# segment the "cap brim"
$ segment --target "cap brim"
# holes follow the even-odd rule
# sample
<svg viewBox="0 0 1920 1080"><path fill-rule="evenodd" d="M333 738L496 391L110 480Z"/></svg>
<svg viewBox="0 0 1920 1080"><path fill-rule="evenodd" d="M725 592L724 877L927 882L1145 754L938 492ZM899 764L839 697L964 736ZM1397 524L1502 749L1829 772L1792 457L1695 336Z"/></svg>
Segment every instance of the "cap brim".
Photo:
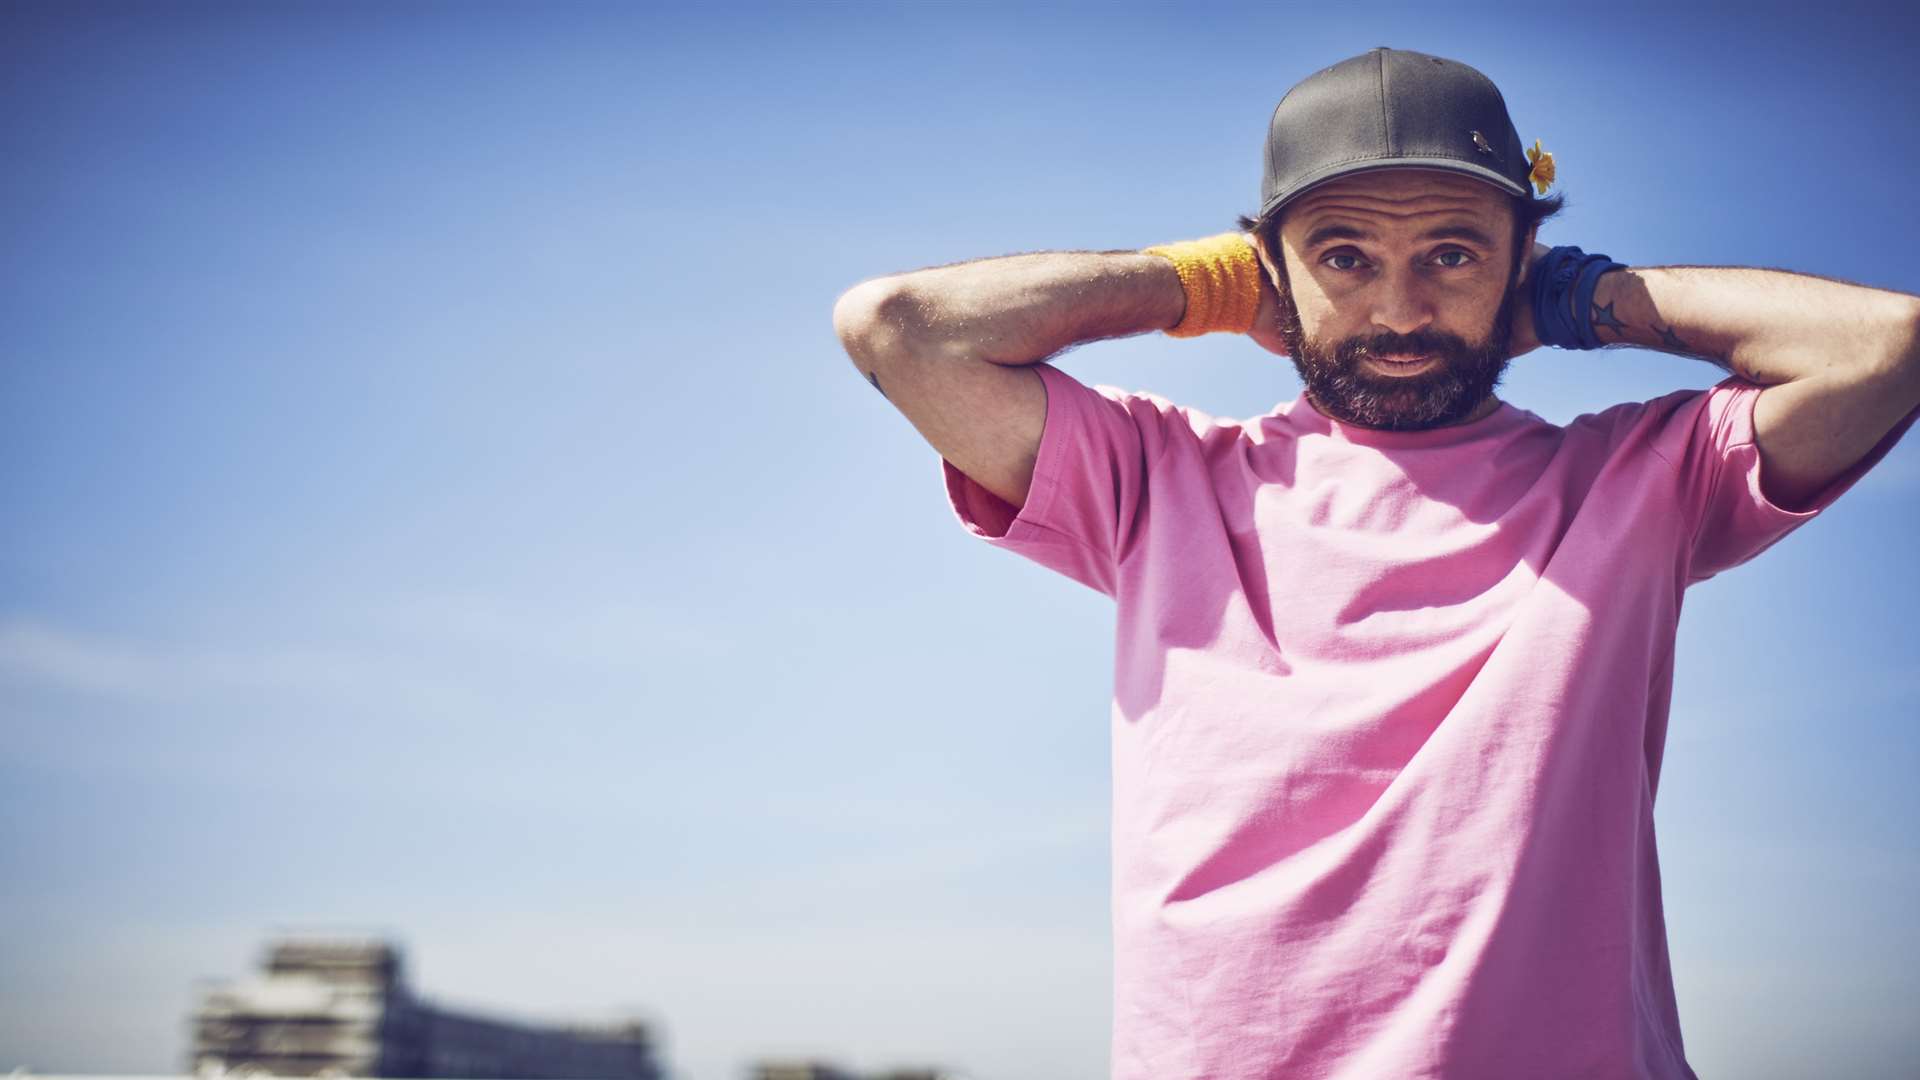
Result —
<svg viewBox="0 0 1920 1080"><path fill-rule="evenodd" d="M1333 180L1358 173L1391 168L1429 169L1463 175L1484 181L1511 195L1526 196L1530 194L1529 189L1492 169L1453 159L1441 158L1401 158L1347 162L1333 167L1307 181L1291 192L1270 200L1262 207L1259 216L1263 218L1282 206Z"/></svg>

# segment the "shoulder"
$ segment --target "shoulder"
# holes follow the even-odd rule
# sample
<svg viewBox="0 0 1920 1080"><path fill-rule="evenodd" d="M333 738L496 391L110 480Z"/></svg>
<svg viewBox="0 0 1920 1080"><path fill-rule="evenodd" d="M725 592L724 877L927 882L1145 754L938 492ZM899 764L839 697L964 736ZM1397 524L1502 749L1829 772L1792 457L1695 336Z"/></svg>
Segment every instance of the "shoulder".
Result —
<svg viewBox="0 0 1920 1080"><path fill-rule="evenodd" d="M1040 364L1041 373L1050 393L1058 392L1073 397L1077 411L1092 413L1106 424L1127 423L1138 433L1147 461L1156 460L1171 443L1190 444L1236 438L1245 430L1243 421L1218 417L1200 408L1178 403L1160 393L1105 383L1083 383L1049 364Z"/></svg>
<svg viewBox="0 0 1920 1080"><path fill-rule="evenodd" d="M1611 455L1635 452L1651 455L1678 469L1700 440L1726 431L1743 401L1742 395L1758 388L1736 377L1730 377L1710 387L1679 390L1645 400L1620 403L1599 411L1580 415L1564 426L1568 442L1594 448L1603 448Z"/></svg>

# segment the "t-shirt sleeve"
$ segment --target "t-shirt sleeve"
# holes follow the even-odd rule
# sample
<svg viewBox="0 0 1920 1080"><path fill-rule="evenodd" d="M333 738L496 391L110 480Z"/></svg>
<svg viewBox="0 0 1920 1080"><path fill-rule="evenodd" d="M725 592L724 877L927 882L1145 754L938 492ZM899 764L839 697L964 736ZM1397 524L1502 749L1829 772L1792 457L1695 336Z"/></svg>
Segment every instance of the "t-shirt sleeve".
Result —
<svg viewBox="0 0 1920 1080"><path fill-rule="evenodd" d="M1044 429L1027 500L1019 509L983 487L942 457L941 466L949 501L962 526L991 545L1011 550L1109 596L1115 595L1118 563L1134 539L1134 524L1146 499L1149 460L1160 448L1162 410L1149 395L1135 395L1109 386L1089 387L1047 363L1036 364L1047 395Z"/></svg>
<svg viewBox="0 0 1920 1080"><path fill-rule="evenodd" d="M1767 497L1762 486L1763 466L1754 435L1753 410L1763 386L1732 375L1707 390L1672 397L1681 405L1669 415L1666 450L1678 469L1682 507L1692 518L1688 585L1704 581L1718 573L1747 562L1826 509L1882 459L1920 415L1917 408L1895 425L1869 452L1801 509L1782 508Z"/></svg>

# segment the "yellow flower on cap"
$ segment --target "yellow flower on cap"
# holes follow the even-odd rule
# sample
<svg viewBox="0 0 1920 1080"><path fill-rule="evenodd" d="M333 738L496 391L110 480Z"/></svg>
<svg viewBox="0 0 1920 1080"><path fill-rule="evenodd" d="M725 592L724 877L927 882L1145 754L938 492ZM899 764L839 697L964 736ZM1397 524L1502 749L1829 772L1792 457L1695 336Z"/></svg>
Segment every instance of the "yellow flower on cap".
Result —
<svg viewBox="0 0 1920 1080"><path fill-rule="evenodd" d="M1536 139L1533 147L1526 150L1526 155L1532 166L1528 177L1538 188L1537 194L1543 196L1555 178L1555 167L1553 155L1540 149L1540 140Z"/></svg>

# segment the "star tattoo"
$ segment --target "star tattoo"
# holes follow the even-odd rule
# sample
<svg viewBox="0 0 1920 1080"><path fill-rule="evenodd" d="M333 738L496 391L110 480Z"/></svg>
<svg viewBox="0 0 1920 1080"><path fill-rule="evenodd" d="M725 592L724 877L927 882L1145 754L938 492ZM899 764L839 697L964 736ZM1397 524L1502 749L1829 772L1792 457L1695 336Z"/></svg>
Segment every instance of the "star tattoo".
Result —
<svg viewBox="0 0 1920 1080"><path fill-rule="evenodd" d="M881 386L876 372L869 371L867 374L867 379L880 394L884 398L888 398Z"/></svg>
<svg viewBox="0 0 1920 1080"><path fill-rule="evenodd" d="M1671 326L1665 327L1656 327L1661 338L1663 348L1672 351L1692 355L1694 351L1691 346L1674 333Z"/></svg>
<svg viewBox="0 0 1920 1080"><path fill-rule="evenodd" d="M1593 305L1591 322L1597 328L1604 327L1612 329L1618 335L1623 337L1627 326L1618 320L1613 311L1614 303L1610 302L1605 305Z"/></svg>

